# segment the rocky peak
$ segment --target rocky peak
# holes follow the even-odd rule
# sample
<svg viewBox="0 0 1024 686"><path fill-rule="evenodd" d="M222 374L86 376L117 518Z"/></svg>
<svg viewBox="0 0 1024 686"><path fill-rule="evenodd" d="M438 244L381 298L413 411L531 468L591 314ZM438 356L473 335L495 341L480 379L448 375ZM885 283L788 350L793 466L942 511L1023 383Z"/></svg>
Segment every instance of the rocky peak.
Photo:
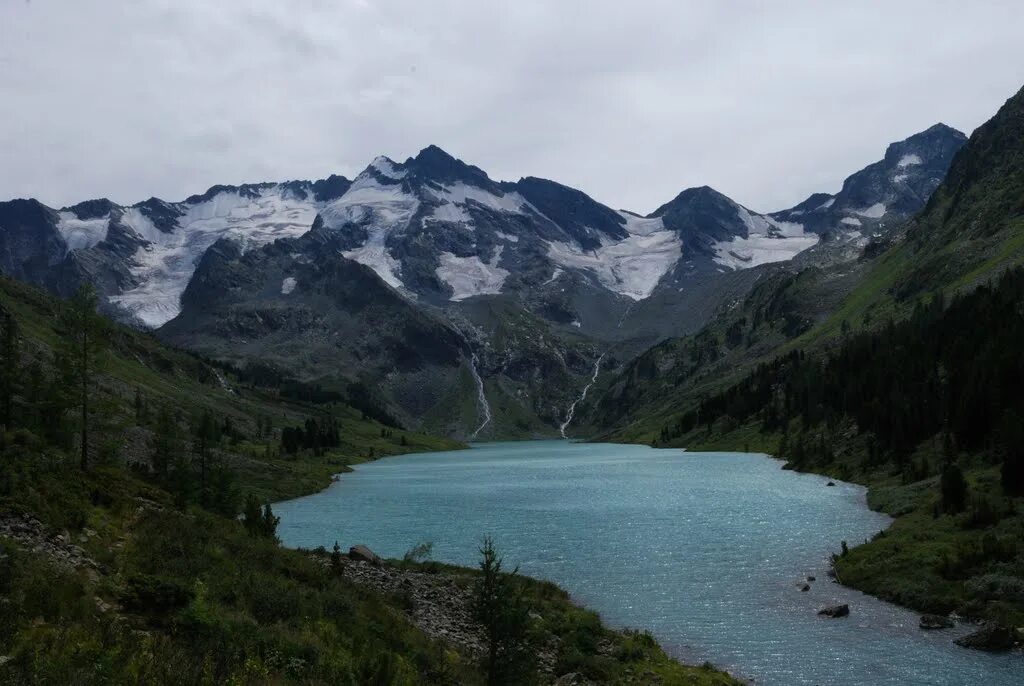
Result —
<svg viewBox="0 0 1024 686"><path fill-rule="evenodd" d="M481 188L500 195L502 191L497 183L490 179L488 175L480 168L466 163L454 157L436 145L429 145L418 153L415 158L409 158L403 165L415 180L442 185L452 185L460 182Z"/></svg>
<svg viewBox="0 0 1024 686"><path fill-rule="evenodd" d="M83 220L94 219L108 216L115 209L116 205L108 199L104 198L87 200L66 208L65 211L71 212L77 217Z"/></svg>
<svg viewBox="0 0 1024 686"><path fill-rule="evenodd" d="M626 238L628 234L625 228L626 220L622 215L599 203L583 192L546 179L526 177L514 184L514 188L541 213L560 227L585 249L595 249L600 246L602 236L618 240Z"/></svg>

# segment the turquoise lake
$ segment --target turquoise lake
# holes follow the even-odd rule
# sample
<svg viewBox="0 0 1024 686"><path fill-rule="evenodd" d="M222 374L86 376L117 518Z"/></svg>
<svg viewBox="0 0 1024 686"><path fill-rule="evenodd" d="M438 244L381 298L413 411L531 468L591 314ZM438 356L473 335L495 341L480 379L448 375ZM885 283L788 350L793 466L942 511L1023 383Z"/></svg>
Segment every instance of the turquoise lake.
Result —
<svg viewBox="0 0 1024 686"><path fill-rule="evenodd" d="M358 466L321 493L275 505L282 542L294 547L366 544L384 557L398 557L418 542L433 541L435 560L475 566L480 538L490 534L509 565L519 564L524 573L561 584L578 602L599 612L610 626L649 629L670 654L690 662L709 661L757 684L910 685L1019 685L1024 683L1024 659L1019 655L990 655L956 647L952 641L970 627L930 633L917 629L918 615L828 581L828 556L844 541L859 543L887 526L890 519L866 508L864 488L839 482L828 488L826 478L781 470L781 462L758 454L698 453L623 445L536 441L480 444L469 450L393 457ZM844 619L822 619L815 613L821 606L849 602L852 616ZM818 579L803 593L797 584L810 574Z"/></svg>

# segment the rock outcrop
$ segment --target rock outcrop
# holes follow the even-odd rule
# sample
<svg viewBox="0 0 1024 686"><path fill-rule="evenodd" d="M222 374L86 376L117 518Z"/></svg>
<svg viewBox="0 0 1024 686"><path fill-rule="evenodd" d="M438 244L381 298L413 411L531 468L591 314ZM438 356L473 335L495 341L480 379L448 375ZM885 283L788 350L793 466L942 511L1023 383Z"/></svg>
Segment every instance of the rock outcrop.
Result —
<svg viewBox="0 0 1024 686"><path fill-rule="evenodd" d="M850 613L849 604L841 604L839 605L825 607L818 612L819 615L831 618L839 618L848 616Z"/></svg>
<svg viewBox="0 0 1024 686"><path fill-rule="evenodd" d="M975 649L990 652L1000 652L1009 650L1015 646L1015 639L1013 633L1009 628L996 624L986 624L977 631L956 640L956 644L962 647Z"/></svg>
<svg viewBox="0 0 1024 686"><path fill-rule="evenodd" d="M926 614L921 616L919 623L919 628L923 630L939 630L953 627L954 623L949 617L942 615L930 614Z"/></svg>
<svg viewBox="0 0 1024 686"><path fill-rule="evenodd" d="M378 565L381 563L381 559L371 550L366 545L357 545L350 548L349 552L349 556L352 560L357 561L366 562L374 565Z"/></svg>

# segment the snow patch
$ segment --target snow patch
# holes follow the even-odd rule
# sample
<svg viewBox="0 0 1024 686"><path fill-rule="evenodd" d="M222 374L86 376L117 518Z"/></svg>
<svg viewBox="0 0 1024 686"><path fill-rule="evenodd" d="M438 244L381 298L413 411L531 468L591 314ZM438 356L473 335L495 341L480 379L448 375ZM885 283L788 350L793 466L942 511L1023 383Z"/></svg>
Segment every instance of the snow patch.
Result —
<svg viewBox="0 0 1024 686"><path fill-rule="evenodd" d="M81 220L72 211L61 211L59 215L57 227L67 246L68 250L76 250L87 249L99 243L106 237L109 224L109 214L99 218Z"/></svg>
<svg viewBox="0 0 1024 686"><path fill-rule="evenodd" d="M281 288L281 294L287 295L293 292L297 284L295 277L287 277L282 281Z"/></svg>
<svg viewBox="0 0 1024 686"><path fill-rule="evenodd" d="M851 210L856 214L866 218L873 218L875 219L880 218L885 215L887 208L884 203L877 203L867 208L856 210Z"/></svg>
<svg viewBox="0 0 1024 686"><path fill-rule="evenodd" d="M909 175L905 174L897 174L892 177L892 181L895 183L902 183L907 179Z"/></svg>
<svg viewBox="0 0 1024 686"><path fill-rule="evenodd" d="M718 241L714 246L715 255L714 262L733 269L743 269L769 263L791 260L799 253L816 244L820 240L816 234L804 234L801 227L800 234L777 236L760 233L752 233L745 237L734 237L728 241Z"/></svg>
<svg viewBox="0 0 1024 686"><path fill-rule="evenodd" d="M459 182L451 186L443 186L441 190L429 189L437 198L443 201L464 205L469 201L475 202L492 210L517 214L523 214L522 207L530 205L522 196L515 192L511 192L498 195L478 187Z"/></svg>
<svg viewBox="0 0 1024 686"><path fill-rule="evenodd" d="M406 177L407 171L397 169L394 162L385 156L379 156L372 161L370 166L383 176L396 180Z"/></svg>
<svg viewBox="0 0 1024 686"><path fill-rule="evenodd" d="M789 260L818 242L819 236L805 232L803 224L796 222L777 220L771 217L752 213L742 206L735 204L737 215L747 229L747 236L735 236L727 241L717 241L713 247L715 254L714 261L723 266L734 269L742 269L769 263Z"/></svg>
<svg viewBox="0 0 1024 686"><path fill-rule="evenodd" d="M562 267L591 271L603 285L613 291L635 300L641 300L648 297L661 279L679 259L682 253L682 242L675 232L667 230L652 230L651 220L643 220L645 224L634 223L634 228L648 233L635 233L618 242L606 243L594 250L585 253L576 243L548 242L548 257Z"/></svg>
<svg viewBox="0 0 1024 686"><path fill-rule="evenodd" d="M440 252L440 266L435 270L438 277L452 288L451 301L460 301L478 295L500 293L504 282L510 272L498 266L504 246L497 246L489 263L485 263L477 256L459 257L449 252Z"/></svg>
<svg viewBox="0 0 1024 686"><path fill-rule="evenodd" d="M816 210L820 210L827 209L833 206L836 198L832 197L827 200L817 207Z"/></svg>
<svg viewBox="0 0 1024 686"><path fill-rule="evenodd" d="M904 168L909 166L918 165L922 164L922 159L916 154L907 154L902 157L897 164L897 168Z"/></svg>
<svg viewBox="0 0 1024 686"><path fill-rule="evenodd" d="M780 237L787 238L805 236L804 225L797 222L783 221L768 217L762 217L771 228L768 230L768 234L774 237Z"/></svg>
<svg viewBox="0 0 1024 686"><path fill-rule="evenodd" d="M470 216L461 206L447 202L440 205L434 209L430 216L425 218L425 221L432 221L458 223L468 223L472 220Z"/></svg>
<svg viewBox="0 0 1024 686"><path fill-rule="evenodd" d="M496 230L495 234L497 238L513 243L518 243L519 237L515 235L507 234Z"/></svg>
<svg viewBox="0 0 1024 686"><path fill-rule="evenodd" d="M642 217L626 211L619 211L619 215L625 219L626 223L625 228L630 235L645 236L664 230L664 225L662 217L654 217L650 218Z"/></svg>
<svg viewBox="0 0 1024 686"><path fill-rule="evenodd" d="M854 217L843 217L840 221L840 223L852 226L861 226L862 224L860 220Z"/></svg>
<svg viewBox="0 0 1024 686"><path fill-rule="evenodd" d="M400 277L401 265L390 253L386 245L386 239L391 232L406 228L419 207L419 199L402 191L400 186L382 185L371 175L361 174L343 196L331 203L320 212L326 227L336 229L348 223L363 225L369 235L367 240L362 246L342 253L345 257L370 267L388 284L396 288L404 287Z"/></svg>
<svg viewBox="0 0 1024 686"><path fill-rule="evenodd" d="M556 267L553 272L551 277L542 283L542 285L546 285L551 283L557 280L565 271L560 267Z"/></svg>

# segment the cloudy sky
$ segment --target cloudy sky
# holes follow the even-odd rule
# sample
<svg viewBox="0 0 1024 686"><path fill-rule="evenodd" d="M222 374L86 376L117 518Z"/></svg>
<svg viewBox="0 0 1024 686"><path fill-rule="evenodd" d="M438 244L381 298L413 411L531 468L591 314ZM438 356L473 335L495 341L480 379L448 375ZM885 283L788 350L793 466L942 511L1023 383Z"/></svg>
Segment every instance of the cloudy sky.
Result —
<svg viewBox="0 0 1024 686"><path fill-rule="evenodd" d="M213 184L357 174L378 153L401 161L432 142L501 180L540 175L582 189L608 205L648 212L687 186L710 185L762 212L792 205L813 191L836 191L844 176L881 157L886 145L941 121L970 133L1024 83L1024 4L1018 0L957 2L700 2L629 0L494 1L398 0L0 0L0 198L34 196L55 207L100 195L127 204L154 195L175 201Z"/></svg>

